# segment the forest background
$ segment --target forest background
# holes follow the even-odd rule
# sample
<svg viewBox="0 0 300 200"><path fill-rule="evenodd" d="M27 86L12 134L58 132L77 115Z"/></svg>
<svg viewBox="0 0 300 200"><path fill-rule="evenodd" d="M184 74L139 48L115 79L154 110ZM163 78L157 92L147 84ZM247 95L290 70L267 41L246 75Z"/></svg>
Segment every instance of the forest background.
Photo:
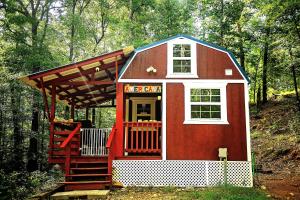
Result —
<svg viewBox="0 0 300 200"><path fill-rule="evenodd" d="M0 0L0 170L0 191L8 197L14 198L23 197L37 186L46 181L54 181L56 175L52 173L47 163L48 124L44 111L42 97L37 91L25 86L18 80L20 76L78 61L122 48L129 45L137 47L178 34L187 34L208 42L222 46L232 51L251 79L250 101L257 106L255 112L260 112L263 106L269 99L282 94L292 93L295 105L300 109L300 101L297 87L300 81L300 1L296 0ZM114 121L115 109L96 109L96 115L97 127L111 127ZM77 119L83 117L85 110L76 112ZM63 113L65 107L60 105L58 114Z"/></svg>

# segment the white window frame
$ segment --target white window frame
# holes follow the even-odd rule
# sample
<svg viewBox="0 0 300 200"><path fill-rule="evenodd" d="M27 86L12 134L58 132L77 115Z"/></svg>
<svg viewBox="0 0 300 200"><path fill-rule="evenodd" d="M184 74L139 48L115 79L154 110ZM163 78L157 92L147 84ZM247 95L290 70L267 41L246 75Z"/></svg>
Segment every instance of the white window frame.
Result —
<svg viewBox="0 0 300 200"><path fill-rule="evenodd" d="M227 83L184 83L185 103L184 102L185 108L185 119L184 124L229 124L227 120L227 102L226 89ZM221 114L221 118L219 119L192 119L191 116L191 105L193 104L191 101L191 97L190 93L191 89L220 89L220 96ZM202 105L207 105L210 103L205 103Z"/></svg>
<svg viewBox="0 0 300 200"><path fill-rule="evenodd" d="M167 63L167 74L166 78L198 78L197 71L197 65L196 54L197 56L196 47L196 42L189 40L185 38L177 38L173 40L172 40L167 43L167 49L168 54ZM191 72L185 73L177 72L173 72L173 45L175 45L176 44L187 44L191 46L191 57L182 57L183 60L190 59L191 61Z"/></svg>

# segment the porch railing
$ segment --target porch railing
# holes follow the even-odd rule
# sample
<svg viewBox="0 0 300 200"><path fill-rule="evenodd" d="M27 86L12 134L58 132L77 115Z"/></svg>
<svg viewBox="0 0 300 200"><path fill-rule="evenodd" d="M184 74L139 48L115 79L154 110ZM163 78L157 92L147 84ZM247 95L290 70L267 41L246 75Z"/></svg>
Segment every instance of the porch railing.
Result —
<svg viewBox="0 0 300 200"><path fill-rule="evenodd" d="M130 153L152 154L162 153L161 152L161 131L162 125L161 121L156 121L154 122L124 122L125 136L125 152Z"/></svg>
<svg viewBox="0 0 300 200"><path fill-rule="evenodd" d="M108 151L106 147L106 145L109 135L111 131L111 128L100 128L102 129L94 128L82 128L81 131L81 155L86 156L106 156L108 155Z"/></svg>

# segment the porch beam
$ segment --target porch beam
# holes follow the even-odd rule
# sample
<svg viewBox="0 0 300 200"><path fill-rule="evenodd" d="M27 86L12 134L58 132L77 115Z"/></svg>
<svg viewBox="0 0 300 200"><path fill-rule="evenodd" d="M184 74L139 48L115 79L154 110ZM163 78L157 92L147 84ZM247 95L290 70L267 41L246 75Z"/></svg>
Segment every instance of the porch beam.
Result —
<svg viewBox="0 0 300 200"><path fill-rule="evenodd" d="M89 85L112 85L115 83L112 81L74 81L70 82L61 82L58 84L63 85L72 85L76 86Z"/></svg>
<svg viewBox="0 0 300 200"><path fill-rule="evenodd" d="M44 82L44 84L45 86L50 85L55 82L56 83L61 82L65 82L65 81L81 77L81 76L85 76L87 75L96 73L96 67L93 68L85 70L83 70L80 72L75 72L75 73L64 76L59 75L62 77L57 78ZM108 64L101 65L97 66L100 67L101 71L107 69L115 67L115 65L114 63L110 63ZM124 60L120 60L117 62L121 65L124 64ZM80 71L79 67L78 70ZM105 78L107 78L106 75Z"/></svg>
<svg viewBox="0 0 300 200"><path fill-rule="evenodd" d="M74 97L77 96L84 96L86 93L91 92L98 90L102 93L103 93L100 89L105 87L109 87L106 85L101 85L97 86L93 86L93 87L82 90L80 90L74 93L71 93L70 96ZM68 98L69 95L62 95L60 97L61 100Z"/></svg>
<svg viewBox="0 0 300 200"><path fill-rule="evenodd" d="M80 102L87 101L85 100L89 100L99 97L105 97L103 98L107 97L111 97L116 95L114 94L109 94L114 92L116 91L109 91L111 92L101 94L97 94L93 95L85 96L85 98L81 99L79 99L79 101L75 101L76 103L80 101Z"/></svg>
<svg viewBox="0 0 300 200"><path fill-rule="evenodd" d="M76 108L80 109L81 108L92 107L96 105L98 105L113 99L115 98L115 96L114 94L111 98L107 98L99 100L90 100L90 101L89 103L85 103L81 105L76 106Z"/></svg>

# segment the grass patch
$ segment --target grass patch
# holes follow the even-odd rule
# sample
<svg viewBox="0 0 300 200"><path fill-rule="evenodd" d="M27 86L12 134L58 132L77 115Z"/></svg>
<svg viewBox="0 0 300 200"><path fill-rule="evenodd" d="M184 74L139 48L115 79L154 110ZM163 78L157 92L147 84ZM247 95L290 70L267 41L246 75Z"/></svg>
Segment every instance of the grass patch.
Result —
<svg viewBox="0 0 300 200"><path fill-rule="evenodd" d="M222 186L218 187L210 188L204 190L198 191L194 191L183 193L181 193L181 198L184 199L188 199L219 200L265 200L269 199L266 195L266 194L254 188L244 188L228 186Z"/></svg>

